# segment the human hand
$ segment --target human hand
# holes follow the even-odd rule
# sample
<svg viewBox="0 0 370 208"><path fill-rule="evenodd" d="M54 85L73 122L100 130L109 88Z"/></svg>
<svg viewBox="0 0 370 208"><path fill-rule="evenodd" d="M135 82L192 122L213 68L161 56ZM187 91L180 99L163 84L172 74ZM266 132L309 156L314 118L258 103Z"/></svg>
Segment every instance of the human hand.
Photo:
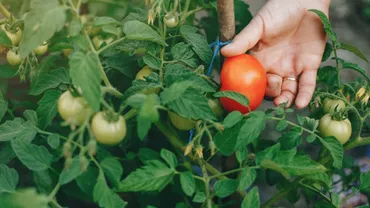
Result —
<svg viewBox="0 0 370 208"><path fill-rule="evenodd" d="M234 56L245 53L247 50L251 50L251 55L255 56L262 64L267 72L268 83L265 96L274 97L274 104L278 105L285 102L290 106L294 100L297 108L303 108L307 106L312 98L316 83L317 71L320 65L326 42L326 36L321 22L317 15L307 10L312 9L318 9L328 15L330 0L269 0L245 29L236 36L230 44L222 48L221 53L226 57ZM297 78L296 81L287 78Z"/></svg>

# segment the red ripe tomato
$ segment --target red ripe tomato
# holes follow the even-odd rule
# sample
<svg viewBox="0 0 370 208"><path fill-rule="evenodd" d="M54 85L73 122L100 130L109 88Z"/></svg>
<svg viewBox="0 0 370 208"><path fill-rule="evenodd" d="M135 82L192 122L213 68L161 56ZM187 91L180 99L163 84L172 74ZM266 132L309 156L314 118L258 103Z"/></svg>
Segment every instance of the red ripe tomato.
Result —
<svg viewBox="0 0 370 208"><path fill-rule="evenodd" d="M256 109L262 102L264 97L267 84L267 78L266 73L263 67L258 60L254 57L250 55L246 54L236 56L232 57L226 59L223 65L220 77L221 81L221 87L220 91L232 91L237 92L246 96L249 100L250 104L249 106L251 110ZM248 108L233 100L225 97L220 99L220 100L224 108L229 112L234 111L239 111L242 113L247 113L249 112Z"/></svg>

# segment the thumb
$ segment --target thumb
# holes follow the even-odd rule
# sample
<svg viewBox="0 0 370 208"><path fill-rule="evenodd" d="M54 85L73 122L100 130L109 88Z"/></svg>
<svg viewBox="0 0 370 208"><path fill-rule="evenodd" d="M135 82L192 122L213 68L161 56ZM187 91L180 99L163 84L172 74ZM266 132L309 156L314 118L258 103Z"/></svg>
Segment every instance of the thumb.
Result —
<svg viewBox="0 0 370 208"><path fill-rule="evenodd" d="M252 19L252 20L233 40L232 42L221 49L222 56L229 57L245 53L248 50L252 48L257 44L261 37L263 32L264 24L262 18L258 15Z"/></svg>

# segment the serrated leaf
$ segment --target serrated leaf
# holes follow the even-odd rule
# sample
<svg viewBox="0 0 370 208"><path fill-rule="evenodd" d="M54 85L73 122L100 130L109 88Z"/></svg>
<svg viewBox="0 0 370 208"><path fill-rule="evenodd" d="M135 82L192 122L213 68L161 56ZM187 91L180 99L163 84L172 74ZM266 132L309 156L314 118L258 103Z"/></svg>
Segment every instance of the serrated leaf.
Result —
<svg viewBox="0 0 370 208"><path fill-rule="evenodd" d="M325 67L320 67L318 71L318 81L326 84L327 85L336 85L337 77L337 73L338 73L335 67L331 66L323 66Z"/></svg>
<svg viewBox="0 0 370 208"><path fill-rule="evenodd" d="M271 160L277 155L280 150L280 143L278 143L274 145L267 148L262 151L261 151L256 154L256 164L258 165L264 160Z"/></svg>
<svg viewBox="0 0 370 208"><path fill-rule="evenodd" d="M324 29L329 39L335 42L337 39L336 35L332 30L331 24L327 16L322 11L314 9L311 9L307 11L309 11L313 12L317 14L321 20L323 24Z"/></svg>
<svg viewBox="0 0 370 208"><path fill-rule="evenodd" d="M74 37L78 35L79 33L80 35L81 29L82 31L83 26L80 21L79 19L73 19L70 23L68 28L69 34L72 37Z"/></svg>
<svg viewBox="0 0 370 208"><path fill-rule="evenodd" d="M276 128L277 131L282 131L286 129L288 126L288 122L285 120L281 120L277 123Z"/></svg>
<svg viewBox="0 0 370 208"><path fill-rule="evenodd" d="M333 51L333 47L332 44L328 43L326 43L326 46L323 54L322 61L323 62L327 61L330 57Z"/></svg>
<svg viewBox="0 0 370 208"><path fill-rule="evenodd" d="M178 161L175 154L172 152L166 149L161 149L160 154L163 160L166 161L166 162L170 167L175 169L177 167L178 163Z"/></svg>
<svg viewBox="0 0 370 208"><path fill-rule="evenodd" d="M186 40L186 42L190 44L195 52L200 58L204 63L210 63L212 56L212 52L206 40L202 35L198 34L198 29L194 27L187 25L185 25L180 28L180 33L182 37Z"/></svg>
<svg viewBox="0 0 370 208"><path fill-rule="evenodd" d="M232 155L235 151L236 147L238 134L243 123L241 122L239 122L239 123L230 128L226 128L224 131L220 132L217 133L214 138L214 142L216 146L224 156L228 156Z"/></svg>
<svg viewBox="0 0 370 208"><path fill-rule="evenodd" d="M142 80L135 80L132 82L132 86L124 92L123 99L125 99L129 98L129 97L139 93L146 93L153 92L153 90L161 88L161 84L159 80L159 75L156 73L152 72L149 76L146 77L146 81Z"/></svg>
<svg viewBox="0 0 370 208"><path fill-rule="evenodd" d="M370 191L370 172L365 172L367 173L361 173L360 178L360 184L359 189L361 190L368 191L366 192Z"/></svg>
<svg viewBox="0 0 370 208"><path fill-rule="evenodd" d="M325 137L324 139L320 138L319 139L320 141L323 145L329 152L333 160L333 167L337 169L340 169L342 166L343 160L343 156L344 152L342 144L334 137Z"/></svg>
<svg viewBox="0 0 370 208"><path fill-rule="evenodd" d="M0 123L1 121L5 115L8 109L8 103L4 98L2 93L0 91Z"/></svg>
<svg viewBox="0 0 370 208"><path fill-rule="evenodd" d="M8 164L12 159L16 157L16 156L11 146L11 143L9 142L2 142L2 144L0 150L0 164Z"/></svg>
<svg viewBox="0 0 370 208"><path fill-rule="evenodd" d="M283 136L279 138L279 141L281 145L281 149L284 150L289 150L295 148L302 143L302 132L301 127L295 127L290 130L282 135Z"/></svg>
<svg viewBox="0 0 370 208"><path fill-rule="evenodd" d="M183 96L173 101L168 103L168 108L173 111L175 112L182 117L186 118L190 118L196 120L200 119L207 120L215 120L217 119L210 108L208 104L208 100L203 94L203 93L196 89L192 88L188 88L183 95Z"/></svg>
<svg viewBox="0 0 370 208"><path fill-rule="evenodd" d="M164 82L166 86L166 87L170 87L173 84L177 82L186 81L191 81L194 85L191 87L196 88L201 90L204 92L215 92L214 88L212 87L204 80L194 72L191 71L183 65L177 64L171 64L166 66L164 77Z"/></svg>
<svg viewBox="0 0 370 208"><path fill-rule="evenodd" d="M193 202L199 203L203 203L206 199L206 196L204 192L197 192L193 199Z"/></svg>
<svg viewBox="0 0 370 208"><path fill-rule="evenodd" d="M8 141L13 139L19 135L26 129L23 125L19 120L13 119L15 120L9 120L4 123L0 125L0 141Z"/></svg>
<svg viewBox="0 0 370 208"><path fill-rule="evenodd" d="M13 150L21 162L29 169L33 171L40 171L48 169L50 167L52 159L52 156L47 149L43 146L38 146L33 144L18 140L12 140L11 142Z"/></svg>
<svg viewBox="0 0 370 208"><path fill-rule="evenodd" d="M36 112L32 110L25 110L23 114L25 118L26 118L28 122L31 126L36 127L38 125L38 121L37 112Z"/></svg>
<svg viewBox="0 0 370 208"><path fill-rule="evenodd" d="M265 129L266 125L266 117L264 112L260 111L256 111L249 113L249 114L246 120L244 121L240 131L239 132L237 139L236 147L242 147L246 146L251 143L258 138L262 131Z"/></svg>
<svg viewBox="0 0 370 208"><path fill-rule="evenodd" d="M101 166L108 179L113 185L114 187L118 187L119 185L119 183L123 174L123 168L120 162L117 160L113 158L106 158L101 162Z"/></svg>
<svg viewBox="0 0 370 208"><path fill-rule="evenodd" d="M60 145L60 138L58 134L52 134L47 137L47 141L49 146L54 149L58 149Z"/></svg>
<svg viewBox="0 0 370 208"><path fill-rule="evenodd" d="M235 192L237 189L239 184L238 180L230 179L224 179L216 182L214 186L215 194L217 196L223 198L228 196Z"/></svg>
<svg viewBox="0 0 370 208"><path fill-rule="evenodd" d="M347 51L351 52L368 63L369 63L369 61L366 57L358 48L353 45L345 43L339 43L338 49L346 50Z"/></svg>
<svg viewBox="0 0 370 208"><path fill-rule="evenodd" d="M151 149L145 148L140 148L138 158L139 156L140 161L145 164L148 164L145 162L152 160L160 160L160 154L157 152Z"/></svg>
<svg viewBox="0 0 370 208"><path fill-rule="evenodd" d="M246 107L250 106L249 105L249 99L244 95L237 92L229 91L221 91L216 93L212 96L217 97L225 97L233 100Z"/></svg>
<svg viewBox="0 0 370 208"><path fill-rule="evenodd" d="M19 176L17 171L16 170L5 165L0 165L0 194L3 193L12 193L16 191L16 187L18 183L19 179Z"/></svg>
<svg viewBox="0 0 370 208"><path fill-rule="evenodd" d="M126 35L125 38L131 40L142 40L155 42L164 46L167 46L167 44L162 36L161 36L154 30L151 27L146 24L136 20L132 20L134 21L129 21L124 24L123 27L123 31Z"/></svg>
<svg viewBox="0 0 370 208"><path fill-rule="evenodd" d="M370 83L370 79L365 70L360 67L360 66L356 64L343 61L341 61L342 65L342 68L345 69L351 69L358 72L359 73L366 79L368 83Z"/></svg>
<svg viewBox="0 0 370 208"><path fill-rule="evenodd" d="M150 129L153 122L157 122L159 119L159 113L157 109L157 107L160 103L159 98L156 94L152 94L150 95L146 95L144 101L141 105L140 107L139 114L137 117L138 129L137 128L139 139L144 139Z"/></svg>
<svg viewBox="0 0 370 208"><path fill-rule="evenodd" d="M194 57L195 53L192 50L190 45L182 42L180 42L171 48L171 53L172 55L174 60L176 60L180 61L185 64L193 68L197 67L197 61Z"/></svg>
<svg viewBox="0 0 370 208"><path fill-rule="evenodd" d="M187 89L195 85L194 84L192 81L186 80L188 81L175 82L177 83L172 84L169 88L165 88L161 94L160 94L163 104L166 104L180 98L185 93Z"/></svg>
<svg viewBox="0 0 370 208"><path fill-rule="evenodd" d="M79 88L80 87L82 91L82 95L85 99L89 105L95 112L99 111L100 107L101 87L100 83L102 80L102 76L98 67L99 65L99 59L95 53L89 52L85 54L81 52L76 52L70 57L69 64L71 68L70 71L70 75L72 79L72 83L73 83L75 87Z"/></svg>
<svg viewBox="0 0 370 208"><path fill-rule="evenodd" d="M64 26L66 19L65 7L61 6L57 0L50 0L46 1L40 0L33 0L31 4L31 8L30 12L26 13L23 19L24 21L24 28L22 38L20 45L19 53L22 57L26 57L34 49L45 41L47 41L52 38L55 33L61 30Z"/></svg>
<svg viewBox="0 0 370 208"><path fill-rule="evenodd" d="M244 198L242 202L241 208L245 208L260 207L260 201L259 196L258 187L253 187Z"/></svg>
<svg viewBox="0 0 370 208"><path fill-rule="evenodd" d="M99 170L93 166L89 166L86 172L82 173L81 175L76 178L76 182L79 188L85 193L92 199L93 197L93 192L95 184L96 184L99 173Z"/></svg>
<svg viewBox="0 0 370 208"><path fill-rule="evenodd" d="M80 156L77 156L72 159L72 162L68 168L65 167L59 177L59 183L62 185L66 184L74 180L80 175L84 172L83 171L81 167Z"/></svg>
<svg viewBox="0 0 370 208"><path fill-rule="evenodd" d="M44 128L51 124L52 121L56 115L58 111L57 104L57 102L59 98L62 93L58 90L50 90L44 93L44 95L38 103L37 113L39 120L39 127Z"/></svg>
<svg viewBox="0 0 370 208"><path fill-rule="evenodd" d="M317 173L313 174L305 175L304 180L307 180L311 182L317 182L323 185L328 191L332 185L332 179L325 173Z"/></svg>
<svg viewBox="0 0 370 208"><path fill-rule="evenodd" d="M152 161L147 161L147 165L140 168L132 172L121 182L119 190L125 192L156 191L160 191L169 184L172 180L176 170L166 167L168 166L163 163L156 160Z"/></svg>
<svg viewBox="0 0 370 208"><path fill-rule="evenodd" d="M223 122L224 128L230 128L237 124L238 123L243 119L243 115L238 111L234 111L230 113L225 117L225 118Z"/></svg>
<svg viewBox="0 0 370 208"><path fill-rule="evenodd" d="M102 17L95 17L93 23L94 26L97 27L105 25L109 25L111 24L116 25L120 25L120 22L119 22L113 18L112 17L104 16Z"/></svg>
<svg viewBox="0 0 370 208"><path fill-rule="evenodd" d="M181 186L183 191L186 195L191 196L194 194L196 186L195 185L195 181L191 172L187 171L189 172L184 172L180 173L180 180Z"/></svg>
<svg viewBox="0 0 370 208"><path fill-rule="evenodd" d="M126 207L127 203L120 197L109 188L105 179L104 174L101 170L96 184L94 187L93 195L94 201L98 203L100 207L107 208L122 208Z"/></svg>
<svg viewBox="0 0 370 208"><path fill-rule="evenodd" d="M241 173L239 177L239 181L238 190L243 191L244 191L252 185L255 180L257 176L257 174L255 170L248 167L241 172Z"/></svg>
<svg viewBox="0 0 370 208"><path fill-rule="evenodd" d="M51 174L49 170L45 170L43 171L37 171L33 172L33 179L38 190L40 192L44 194L48 194L51 193L54 188L54 185L53 180L51 176Z"/></svg>
<svg viewBox="0 0 370 208"><path fill-rule="evenodd" d="M150 54L146 54L143 58L144 63L150 67L150 68L159 70L161 66L161 60L156 57L155 57Z"/></svg>
<svg viewBox="0 0 370 208"><path fill-rule="evenodd" d="M35 83L32 83L31 88L29 94L32 95L38 95L49 89L52 89L58 87L61 83L68 84L70 83L68 74L66 69L62 68L58 68L60 69L51 70L50 72L40 74L35 81Z"/></svg>
<svg viewBox="0 0 370 208"><path fill-rule="evenodd" d="M314 142L316 139L317 138L315 134L311 134L306 137L306 141L310 143Z"/></svg>

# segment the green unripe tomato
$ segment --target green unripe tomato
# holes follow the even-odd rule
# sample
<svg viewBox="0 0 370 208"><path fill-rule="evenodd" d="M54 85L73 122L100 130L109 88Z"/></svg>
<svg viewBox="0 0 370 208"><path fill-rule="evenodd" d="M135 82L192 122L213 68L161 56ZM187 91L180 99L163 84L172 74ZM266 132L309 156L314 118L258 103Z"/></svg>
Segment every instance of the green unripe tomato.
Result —
<svg viewBox="0 0 370 208"><path fill-rule="evenodd" d="M341 109L345 108L345 103L341 100L334 100L327 98L324 101L323 106L324 112L327 113L334 113L336 108L337 112L338 111Z"/></svg>
<svg viewBox="0 0 370 208"><path fill-rule="evenodd" d="M218 99L208 99L208 104L212 111L216 116L217 117L222 117L224 115L224 111L220 102Z"/></svg>
<svg viewBox="0 0 370 208"><path fill-rule="evenodd" d="M6 58L9 64L13 66L18 65L22 62L22 57L21 59L20 55L15 52L11 50L9 50L6 56Z"/></svg>
<svg viewBox="0 0 370 208"><path fill-rule="evenodd" d="M136 75L135 79L140 80L144 80L145 82L145 77L150 75L151 71L152 72L154 71L148 66L144 66Z"/></svg>
<svg viewBox="0 0 370 208"><path fill-rule="evenodd" d="M39 56L43 55L47 52L48 48L48 44L46 43L44 44L39 46L33 50L34 53Z"/></svg>
<svg viewBox="0 0 370 208"><path fill-rule="evenodd" d="M169 13L165 15L164 20L165 25L170 28L173 28L177 26L179 21L178 22L178 17L173 14Z"/></svg>
<svg viewBox="0 0 370 208"><path fill-rule="evenodd" d="M340 121L333 120L330 114L326 114L320 119L319 124L319 129L321 136L326 137L332 136L336 138L341 144L345 144L349 139L352 133L352 129L351 122L347 119Z"/></svg>
<svg viewBox="0 0 370 208"><path fill-rule="evenodd" d="M187 131L193 129L195 126L195 121L185 118L184 118L173 112L168 112L169 117L172 124L178 129L182 131Z"/></svg>
<svg viewBox="0 0 370 208"><path fill-rule="evenodd" d="M58 101L58 111L61 116L68 124L76 126L79 126L83 124L91 113L92 113L92 109L89 107L87 103L83 97L74 97L71 93L70 91L65 91L60 97Z"/></svg>
<svg viewBox="0 0 370 208"><path fill-rule="evenodd" d="M91 129L94 136L99 143L107 145L116 145L123 141L127 133L127 132L126 122L123 116L119 115L117 121L110 121L106 118L106 114L103 112L98 112L93 118L91 122Z"/></svg>
<svg viewBox="0 0 370 208"><path fill-rule="evenodd" d="M6 34L11 41L14 46L18 46L19 42L20 43L22 36L22 32L19 28L15 33L13 33L10 31L6 30L5 25L2 25L1 27L2 29Z"/></svg>

